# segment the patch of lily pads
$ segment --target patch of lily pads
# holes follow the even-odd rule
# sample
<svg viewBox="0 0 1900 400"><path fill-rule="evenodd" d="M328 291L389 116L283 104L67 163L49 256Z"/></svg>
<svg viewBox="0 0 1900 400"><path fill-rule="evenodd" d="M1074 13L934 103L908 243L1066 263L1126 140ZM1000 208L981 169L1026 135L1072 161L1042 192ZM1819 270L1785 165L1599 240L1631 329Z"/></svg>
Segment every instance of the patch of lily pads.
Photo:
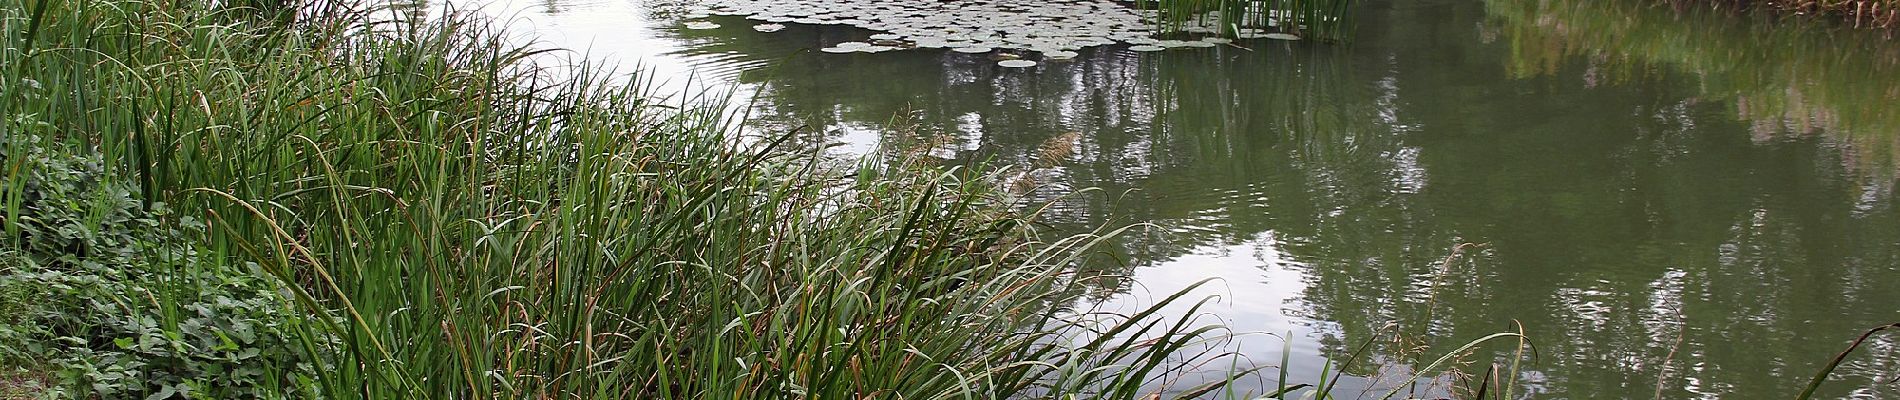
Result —
<svg viewBox="0 0 1900 400"><path fill-rule="evenodd" d="M842 42L819 50L828 53L874 53L913 48L949 49L954 52L980 54L1001 51L1041 54L1043 61L1072 60L1080 49L1121 43L1128 44L1133 51L1157 51L1186 48L1204 48L1233 43L1234 38L1296 40L1300 37L1265 29L1222 26L1217 13L1171 27L1171 33L1207 35L1195 40L1159 39L1154 10L1136 10L1109 0L1052 0L1030 1L994 0L893 0L881 1L845 0L710 0L695 2L681 13L689 20L717 15L738 16L761 22L751 28L760 32L775 32L786 28L784 24L842 25L877 31L864 42ZM1036 66L1036 61L1009 59L998 62L1002 67L1023 68ZM716 29L720 25L704 21L687 21L684 26L689 29Z"/></svg>

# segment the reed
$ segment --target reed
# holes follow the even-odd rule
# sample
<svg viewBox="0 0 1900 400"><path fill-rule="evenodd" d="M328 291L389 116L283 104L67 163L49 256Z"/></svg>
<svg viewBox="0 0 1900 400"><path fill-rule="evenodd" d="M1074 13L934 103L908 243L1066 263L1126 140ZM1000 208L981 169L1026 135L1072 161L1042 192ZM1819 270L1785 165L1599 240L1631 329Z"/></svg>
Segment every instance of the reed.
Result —
<svg viewBox="0 0 1900 400"><path fill-rule="evenodd" d="M1816 374L1796 397L1796 400L1807 400L1813 398L1816 391L1827 379L1837 367L1841 365L1853 351L1857 349L1874 335L1890 329L1900 328L1900 323L1893 323L1872 328L1863 333L1850 343L1848 347L1834 357Z"/></svg>

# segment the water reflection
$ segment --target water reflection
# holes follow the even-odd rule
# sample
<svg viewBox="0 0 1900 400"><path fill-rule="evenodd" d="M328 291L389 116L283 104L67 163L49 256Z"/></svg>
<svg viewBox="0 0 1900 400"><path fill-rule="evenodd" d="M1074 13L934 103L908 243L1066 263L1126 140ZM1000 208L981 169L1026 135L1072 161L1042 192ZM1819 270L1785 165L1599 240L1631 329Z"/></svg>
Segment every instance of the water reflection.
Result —
<svg viewBox="0 0 1900 400"><path fill-rule="evenodd" d="M1611 399L1654 396L1660 382L1664 398L1785 398L1860 329L1900 319L1900 227L1892 196L1895 140L1896 47L1803 32L1750 35L1725 17L1691 16L1615 3L1423 0L1366 5L1352 46L1267 42L1255 46L1139 55L1107 47L1085 51L1075 62L1006 71L984 57L938 51L832 55L808 51L869 32L797 25L773 34L752 32L742 20L716 20L726 28L686 32L641 25L587 37L586 42L695 67L700 74L741 84L756 102L754 129L775 131L810 125L811 143L845 143L841 151L863 154L883 143L930 143L926 151L951 160L1020 166L1041 185L1030 195L1057 202L1049 221L1068 230L1141 222L1157 226L1119 238L1100 267L1129 278L1096 280L1092 296L1110 308L1128 308L1207 277L1224 279L1206 293L1224 295L1212 312L1240 331L1293 333L1293 377L1310 383L1327 357L1340 359L1366 341L1387 368L1356 367L1341 394L1350 395L1478 337L1523 324L1540 351L1519 382L1540 398ZM1827 397L1900 398L1900 390L1883 382L1900 369L1899 342L1883 339L1837 372L1846 377L1822 389ZM545 6L562 21L648 21L635 5L581 6ZM1282 343L1253 336L1234 349L1253 360L1278 363ZM1050 142L1070 148L1065 164L1038 163ZM1420 343L1439 349L1425 355L1411 349Z"/></svg>
<svg viewBox="0 0 1900 400"><path fill-rule="evenodd" d="M1821 23L1795 21L1778 23L1701 10L1679 13L1654 11L1653 3L1621 0L1598 2L1558 1L1488 1L1488 10L1512 40L1511 72L1518 76L1554 73L1565 60L1589 60L1582 85L1612 84L1665 67L1696 75L1700 93L1710 100L1730 103L1738 117L1754 122L1751 130L1759 142L1781 137L1825 134L1851 146L1850 166L1891 176L1900 145L1900 113L1891 112L1900 100L1900 46L1893 46L1889 32L1841 29ZM1783 29L1754 29L1764 23L1783 25Z"/></svg>

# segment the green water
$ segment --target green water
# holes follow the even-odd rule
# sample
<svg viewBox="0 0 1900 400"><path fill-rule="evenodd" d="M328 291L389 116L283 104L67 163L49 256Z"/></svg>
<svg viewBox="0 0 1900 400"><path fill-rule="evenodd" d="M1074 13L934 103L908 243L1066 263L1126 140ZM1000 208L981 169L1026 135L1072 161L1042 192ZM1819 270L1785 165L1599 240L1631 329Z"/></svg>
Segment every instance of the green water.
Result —
<svg viewBox="0 0 1900 400"><path fill-rule="evenodd" d="M1864 329L1900 320L1900 219L1893 200L1900 119L1900 47L1866 35L1801 29L1760 30L1748 18L1677 13L1618 2L1431 0L1368 3L1351 44L1263 41L1241 48L1137 53L1114 47L1085 50L1075 62L1006 71L982 56L933 51L832 55L810 51L871 32L795 25L781 33L757 33L738 18L715 19L726 28L684 32L651 13L649 2L504 2L504 12L528 21L552 43L654 68L677 84L733 85L754 102L752 129L767 133L801 127L809 143L837 144L833 153L865 156L881 145L943 157L950 163L987 162L1024 169L1031 198L1055 202L1046 221L1065 230L1148 222L1154 227L1122 236L1108 249L1120 262L1100 262L1093 289L1100 308L1125 311L1202 279L1217 278L1203 293L1222 296L1201 318L1242 332L1291 333L1291 344L1256 334L1219 347L1274 365L1288 348L1295 382L1314 382L1328 358L1342 362L1360 343L1374 342L1337 395L1386 386L1451 348L1522 322L1538 353L1519 375L1519 392L1543 399L1654 398L1660 381L1663 398L1790 399L1825 362ZM1844 364L1822 398L1900 398L1900 342L1882 336ZM1043 155L1052 143L1073 153L1056 164ZM1480 364L1505 359L1499 349L1473 358ZM1434 346L1421 354L1390 339ZM1244 385L1273 386L1273 375Z"/></svg>

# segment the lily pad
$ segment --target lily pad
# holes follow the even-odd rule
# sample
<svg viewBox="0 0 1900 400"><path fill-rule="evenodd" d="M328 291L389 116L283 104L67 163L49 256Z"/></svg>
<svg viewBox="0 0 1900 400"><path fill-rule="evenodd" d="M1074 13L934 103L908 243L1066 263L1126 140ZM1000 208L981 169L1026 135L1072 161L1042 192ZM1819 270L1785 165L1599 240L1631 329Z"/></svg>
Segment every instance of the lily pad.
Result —
<svg viewBox="0 0 1900 400"><path fill-rule="evenodd" d="M1043 59L1065 59L1048 55L1053 51L1069 51L1118 43L1167 47L1206 47L1223 42L1199 40L1157 40L1160 14L1157 10L1141 10L1114 0L1039 0L1032 2L1007 0L695 0L678 3L678 15L731 15L777 23L797 23L819 25L843 25L875 31L865 45L840 45L832 48L858 50L873 46L900 48L949 48L968 53L987 53L997 50L1043 52ZM1268 33L1256 27L1236 27L1224 22L1236 19L1216 13L1188 16L1187 23L1177 27L1183 32L1211 35L1226 32L1241 37L1261 37ZM718 25L698 20L688 26L692 29L714 29ZM779 29L754 24L753 29L769 32ZM1250 10L1247 16L1271 17L1278 14L1259 15L1259 10Z"/></svg>
<svg viewBox="0 0 1900 400"><path fill-rule="evenodd" d="M1073 51L1059 50L1044 52L1043 57L1050 60L1063 60L1072 59L1078 56L1078 53Z"/></svg>

